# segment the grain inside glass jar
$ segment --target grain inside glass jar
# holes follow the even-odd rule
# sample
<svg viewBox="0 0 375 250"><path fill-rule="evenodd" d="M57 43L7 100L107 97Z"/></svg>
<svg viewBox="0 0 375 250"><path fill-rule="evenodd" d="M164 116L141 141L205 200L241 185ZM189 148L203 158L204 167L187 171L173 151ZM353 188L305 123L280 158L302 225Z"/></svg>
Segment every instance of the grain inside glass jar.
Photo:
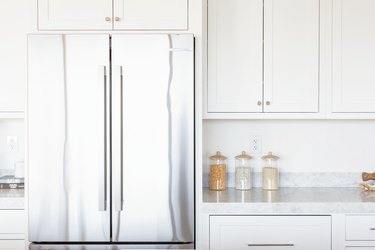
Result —
<svg viewBox="0 0 375 250"><path fill-rule="evenodd" d="M250 161L252 157L249 155L247 155L245 151L241 151L243 152L239 155L235 157L236 162L235 169L235 181L236 187L234 187L238 190L247 190L251 189L252 185L252 177L251 172Z"/></svg>
<svg viewBox="0 0 375 250"><path fill-rule="evenodd" d="M218 150L216 154L216 155L211 156L210 159L210 189L213 190L225 190L226 188L226 161L227 157L223 156Z"/></svg>
<svg viewBox="0 0 375 250"><path fill-rule="evenodd" d="M264 190L275 190L279 189L279 170L277 164L277 162L279 158L278 156L272 154L272 152L269 152L268 154L262 157L263 162L264 166L262 170L262 186Z"/></svg>

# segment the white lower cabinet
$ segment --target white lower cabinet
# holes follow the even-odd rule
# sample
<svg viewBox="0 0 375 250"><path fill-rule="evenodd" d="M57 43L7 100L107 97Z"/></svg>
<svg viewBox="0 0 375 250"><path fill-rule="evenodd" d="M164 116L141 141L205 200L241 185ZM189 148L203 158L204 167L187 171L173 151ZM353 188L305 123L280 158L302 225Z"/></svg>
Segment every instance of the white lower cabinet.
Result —
<svg viewBox="0 0 375 250"><path fill-rule="evenodd" d="M24 250L26 245L25 244L25 240L0 240L0 250Z"/></svg>
<svg viewBox="0 0 375 250"><path fill-rule="evenodd" d="M25 238L26 218L24 210L0 210L0 250L21 250L25 249Z"/></svg>
<svg viewBox="0 0 375 250"><path fill-rule="evenodd" d="M260 249L275 250L281 249L286 250L290 249L307 250L331 250L331 216L221 216L210 216L210 250L243 250L262 250Z"/></svg>
<svg viewBox="0 0 375 250"><path fill-rule="evenodd" d="M375 247L346 247L346 250L375 250Z"/></svg>
<svg viewBox="0 0 375 250"><path fill-rule="evenodd" d="M375 215L347 215L346 218L346 240L349 241L375 241Z"/></svg>
<svg viewBox="0 0 375 250"><path fill-rule="evenodd" d="M375 214L367 215L362 215L345 215L345 230L346 250L375 250Z"/></svg>

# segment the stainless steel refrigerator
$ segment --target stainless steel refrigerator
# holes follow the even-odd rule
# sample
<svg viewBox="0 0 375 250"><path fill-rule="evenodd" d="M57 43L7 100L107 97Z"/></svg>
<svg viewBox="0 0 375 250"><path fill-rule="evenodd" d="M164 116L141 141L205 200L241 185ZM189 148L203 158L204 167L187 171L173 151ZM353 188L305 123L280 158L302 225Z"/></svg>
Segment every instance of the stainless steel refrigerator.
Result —
<svg viewBox="0 0 375 250"><path fill-rule="evenodd" d="M189 34L74 34L70 35L56 34L38 35L28 36L28 161L29 239L32 249L64 249L73 243L72 249L89 249L86 244L94 249L104 249L118 243L123 248L130 243L134 248L140 244L169 248L188 248L194 246L194 58L193 36Z"/></svg>

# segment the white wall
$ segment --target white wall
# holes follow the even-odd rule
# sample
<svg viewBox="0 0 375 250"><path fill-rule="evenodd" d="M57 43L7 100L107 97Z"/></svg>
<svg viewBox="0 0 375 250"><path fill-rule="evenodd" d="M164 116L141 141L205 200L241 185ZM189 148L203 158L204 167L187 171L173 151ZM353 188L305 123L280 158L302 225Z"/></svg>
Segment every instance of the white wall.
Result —
<svg viewBox="0 0 375 250"><path fill-rule="evenodd" d="M24 160L25 156L25 138L24 131L25 133L24 123L23 119L0 119L0 169L13 169L15 161ZM7 136L18 136L18 152L12 153L8 151L7 140Z"/></svg>
<svg viewBox="0 0 375 250"><path fill-rule="evenodd" d="M279 165L282 172L360 172L364 171L375 172L375 121L367 120L205 120L203 126L203 153L204 173L208 173L208 157L219 150L229 158L229 172L234 172L234 157L244 150L249 151L250 145L250 136L255 135L260 135L262 139L262 155L253 155L255 159L251 161L255 171L260 173L262 161L259 158L270 150L280 157Z"/></svg>

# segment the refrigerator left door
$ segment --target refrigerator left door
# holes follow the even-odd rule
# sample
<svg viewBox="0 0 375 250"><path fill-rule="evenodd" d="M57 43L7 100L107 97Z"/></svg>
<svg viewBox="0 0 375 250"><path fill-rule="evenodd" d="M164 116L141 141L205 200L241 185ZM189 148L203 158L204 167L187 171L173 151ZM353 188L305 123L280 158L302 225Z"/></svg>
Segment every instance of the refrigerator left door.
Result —
<svg viewBox="0 0 375 250"><path fill-rule="evenodd" d="M109 138L109 59L109 35L28 35L28 161L29 173L28 177L29 199L29 242L104 242L110 240L109 173L109 148L107 147Z"/></svg>

